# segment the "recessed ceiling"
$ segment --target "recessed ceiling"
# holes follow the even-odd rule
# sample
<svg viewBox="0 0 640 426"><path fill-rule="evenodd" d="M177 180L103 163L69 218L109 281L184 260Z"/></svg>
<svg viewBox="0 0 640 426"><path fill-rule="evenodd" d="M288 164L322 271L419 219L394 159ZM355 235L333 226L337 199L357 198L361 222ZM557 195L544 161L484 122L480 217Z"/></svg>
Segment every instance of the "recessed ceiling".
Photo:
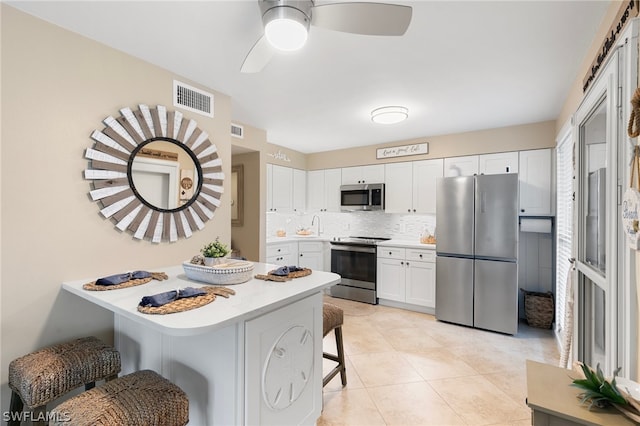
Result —
<svg viewBox="0 0 640 426"><path fill-rule="evenodd" d="M606 1L387 1L412 6L413 16L408 31L401 37L366 36L336 32L315 27L310 31L307 43L300 51L276 55L259 74L241 74L240 68L245 56L263 32L257 1L83 1L7 2L14 7L164 68L204 86L229 95L232 100L232 120L266 130L269 142L307 153L551 120L556 119L574 81L582 78L579 68L610 3ZM383 126L371 122L370 111L384 105L403 105L409 109L409 119L395 125ZM315 1L320 5L339 1Z"/></svg>

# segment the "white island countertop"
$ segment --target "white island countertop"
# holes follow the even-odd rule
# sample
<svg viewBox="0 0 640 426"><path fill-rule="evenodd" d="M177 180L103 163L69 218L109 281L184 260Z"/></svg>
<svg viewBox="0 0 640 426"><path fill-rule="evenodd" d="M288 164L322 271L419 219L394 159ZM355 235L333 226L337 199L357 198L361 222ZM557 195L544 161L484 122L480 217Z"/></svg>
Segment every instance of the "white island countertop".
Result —
<svg viewBox="0 0 640 426"><path fill-rule="evenodd" d="M167 335L180 336L195 335L214 331L240 321L248 319L287 305L293 301L298 300L339 282L340 276L331 272L315 271L310 275L285 282L264 281L253 278L245 283L225 286L234 290L236 294L227 299L219 296L211 303L189 311L162 315L143 314L137 311L137 306L143 296L153 295L178 288L207 286L208 284L188 279L181 265L162 268L151 268L152 272L164 272L169 276L169 280L161 281L153 280L143 285L115 290L99 291L87 291L81 287L86 283L94 281L99 277L62 283L63 289L70 292L124 317ZM272 264L254 263L253 275L265 274L279 266Z"/></svg>
<svg viewBox="0 0 640 426"><path fill-rule="evenodd" d="M417 240L408 240L392 239L378 243L378 247L393 247L414 248L412 249L418 248L436 250L436 244L424 244Z"/></svg>

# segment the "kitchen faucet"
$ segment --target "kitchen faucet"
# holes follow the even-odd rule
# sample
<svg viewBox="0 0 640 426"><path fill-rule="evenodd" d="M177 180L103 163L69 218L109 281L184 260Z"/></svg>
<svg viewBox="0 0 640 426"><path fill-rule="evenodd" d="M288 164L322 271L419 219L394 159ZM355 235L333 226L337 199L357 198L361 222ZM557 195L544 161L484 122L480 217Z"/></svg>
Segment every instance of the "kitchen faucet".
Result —
<svg viewBox="0 0 640 426"><path fill-rule="evenodd" d="M321 233L320 223L320 219L318 215L314 215L312 219L311 227L312 225L313 227L316 217L318 220L318 224L317 235L319 236Z"/></svg>

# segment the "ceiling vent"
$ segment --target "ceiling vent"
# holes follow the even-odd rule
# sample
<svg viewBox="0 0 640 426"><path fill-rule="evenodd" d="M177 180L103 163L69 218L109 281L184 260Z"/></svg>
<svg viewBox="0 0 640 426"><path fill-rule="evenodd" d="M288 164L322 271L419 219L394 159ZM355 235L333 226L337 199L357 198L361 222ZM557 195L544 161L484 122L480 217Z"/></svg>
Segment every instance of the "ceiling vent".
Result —
<svg viewBox="0 0 640 426"><path fill-rule="evenodd" d="M234 137L243 139L244 137L244 130L243 126L232 123L231 124L231 135Z"/></svg>
<svg viewBox="0 0 640 426"><path fill-rule="evenodd" d="M214 117L214 95L196 88L184 83L174 80L173 83L173 103L175 107L184 109L203 115L210 117Z"/></svg>

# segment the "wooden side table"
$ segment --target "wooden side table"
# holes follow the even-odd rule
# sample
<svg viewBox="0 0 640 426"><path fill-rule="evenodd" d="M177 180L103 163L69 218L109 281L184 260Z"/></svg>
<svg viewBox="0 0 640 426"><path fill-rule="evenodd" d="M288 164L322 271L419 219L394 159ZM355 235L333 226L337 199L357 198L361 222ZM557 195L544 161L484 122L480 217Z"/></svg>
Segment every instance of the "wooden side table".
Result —
<svg viewBox="0 0 640 426"><path fill-rule="evenodd" d="M579 377L577 372L533 361L527 360L526 364L527 372L527 404L532 410L532 426L562 426L585 425L630 426L635 424L614 408L589 410L587 405L582 405L577 395L581 393L580 389L571 386L573 379Z"/></svg>

